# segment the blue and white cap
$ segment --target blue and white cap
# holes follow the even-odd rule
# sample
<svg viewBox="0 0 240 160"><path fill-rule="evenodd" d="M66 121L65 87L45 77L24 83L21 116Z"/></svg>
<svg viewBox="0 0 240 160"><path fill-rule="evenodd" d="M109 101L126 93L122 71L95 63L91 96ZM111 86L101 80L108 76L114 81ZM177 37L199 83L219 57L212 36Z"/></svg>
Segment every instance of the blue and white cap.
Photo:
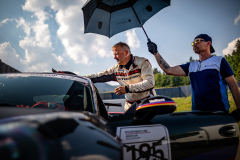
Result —
<svg viewBox="0 0 240 160"><path fill-rule="evenodd" d="M212 38L206 34L199 34L199 35L194 38L194 39L199 38L201 38L205 40L206 41L210 41L211 42L210 51L212 53L216 52L215 51L212 45Z"/></svg>

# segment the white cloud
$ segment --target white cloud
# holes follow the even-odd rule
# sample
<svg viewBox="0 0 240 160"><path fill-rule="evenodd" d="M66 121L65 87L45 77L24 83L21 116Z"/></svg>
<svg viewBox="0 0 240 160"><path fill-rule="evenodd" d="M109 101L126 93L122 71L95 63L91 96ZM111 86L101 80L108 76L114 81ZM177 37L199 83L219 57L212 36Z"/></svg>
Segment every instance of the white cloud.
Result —
<svg viewBox="0 0 240 160"><path fill-rule="evenodd" d="M64 60L62 56L59 55L58 57L56 54L52 53L52 55L58 62L59 63L65 63L65 64L67 63L62 60Z"/></svg>
<svg viewBox="0 0 240 160"><path fill-rule="evenodd" d="M6 22L11 21L11 20L7 18L5 19L0 22L0 26L3 26L1 25L8 23Z"/></svg>
<svg viewBox="0 0 240 160"><path fill-rule="evenodd" d="M130 30L126 31L125 37L126 35L127 39L127 43L130 47L132 49L140 48L140 40L138 38L136 32L135 34L135 29Z"/></svg>
<svg viewBox="0 0 240 160"><path fill-rule="evenodd" d="M51 1L47 0L43 1L33 1L27 0L24 6L22 6L23 10L28 11L33 14L36 18L36 20L27 21L27 20L22 17L14 20L17 22L17 28L21 27L24 31L26 35L23 39L19 41L19 46L25 50L25 55L18 61L24 64L24 69L21 71L51 71L52 66L53 67L62 68L67 65L66 64L66 63L61 55L56 55L51 52L55 50L52 46L51 36L48 25L45 21L50 17L53 16L44 11L45 7L49 6L51 2Z"/></svg>
<svg viewBox="0 0 240 160"><path fill-rule="evenodd" d="M235 50L236 49L235 46L238 39L240 40L240 38L238 38L229 43L227 48L226 48L222 51L223 53L223 55L227 55L230 54L231 55L234 49Z"/></svg>
<svg viewBox="0 0 240 160"><path fill-rule="evenodd" d="M20 57L16 52L15 49L12 48L9 42L5 42L1 44L0 45L0 56L2 61L8 65L20 71L23 71L26 66L23 61Z"/></svg>
<svg viewBox="0 0 240 160"><path fill-rule="evenodd" d="M42 12L43 11L45 7L49 6L51 2L50 0L41 0L43 1L36 0L34 1L30 0L26 0L25 4L22 6L23 10L30 11L30 12L34 12L36 16L39 12Z"/></svg>
<svg viewBox="0 0 240 160"><path fill-rule="evenodd" d="M56 20L59 25L59 30L58 28L57 34L62 43L65 48L66 53L74 62L78 64L81 63L86 65L90 65L93 64L93 59L97 57L107 57L111 56L112 53L110 52L111 48L108 38L104 36L93 34L87 34L83 35L83 31L84 23L82 10L80 9L83 5L85 1L78 1L71 4L72 5L62 7L62 5L57 4L57 2L53 4L55 10L59 10L56 14Z"/></svg>
<svg viewBox="0 0 240 160"><path fill-rule="evenodd" d="M1 50L5 57L1 58L7 63L11 63L15 61L14 63L19 64L17 68L22 71L28 71L32 72L39 71L51 71L51 68L55 68L59 70L67 70L66 67L68 67L67 62L73 66L73 64L78 64L93 65L98 57L108 57L112 55L110 41L107 37L95 34L83 34L84 23L82 10L81 9L86 0L72 0L68 1L62 0L50 0L38 1L26 0L25 4L22 7L23 10L28 12L32 18L28 20L21 17L17 19L5 19L0 22L0 26L14 20L17 22L16 28L22 28L26 36L20 36L19 46L24 50L24 55L19 56L7 41L1 45ZM56 37L52 37L47 20L54 17L59 27L57 31L56 30L57 37L61 42L64 48L61 53L54 53L54 49L52 39L56 42ZM6 58L9 57L11 57L4 53L8 53L16 58ZM136 37L134 30L129 34ZM133 45L136 49L136 38L135 37ZM52 8L55 12L50 12ZM50 9L46 9L48 6Z"/></svg>
<svg viewBox="0 0 240 160"><path fill-rule="evenodd" d="M55 0L35 1L27 0L25 4L22 8L27 11L33 12L33 13L37 18L39 20L32 25L32 30L35 34L35 37L30 37L34 40L30 43L30 39L28 38L28 44L33 44L34 42L35 47L40 46L44 48L44 49L53 50L52 45L50 38L50 34L48 25L44 21L53 16L43 10L48 6L56 12L55 19L59 26L59 28L57 31L57 35L65 49L65 54L77 64L81 63L87 65L93 64L94 59L98 57L107 57L111 56L111 47L108 38L100 35L93 34L89 34L83 35L84 22L83 18L83 14L81 9L86 1L84 0L73 0L69 1L59 0ZM31 45L30 46L23 48L28 51ZM27 51L26 54L31 55Z"/></svg>
<svg viewBox="0 0 240 160"><path fill-rule="evenodd" d="M31 31L31 24L27 22L21 17L18 21L16 18L17 26L16 25L17 28L22 27L22 28L27 35L28 37L30 35Z"/></svg>
<svg viewBox="0 0 240 160"><path fill-rule="evenodd" d="M235 18L234 23L236 25L238 25L238 21L240 21L240 12L239 10L239 15Z"/></svg>
<svg viewBox="0 0 240 160"><path fill-rule="evenodd" d="M48 71L49 72L53 66L53 63L55 67L57 63L58 64L59 64L57 68L61 68L61 66L66 65L66 62L64 62L62 57L61 56L57 56L53 54L47 57L43 55L43 57L39 56L38 54L42 54L40 52L36 52L37 54L33 54L31 49L26 50L26 54L25 59L22 59L17 53L14 48L12 48L9 42L5 42L1 44L0 45L0 56L2 61L12 67L22 72L27 72L40 71L44 72Z"/></svg>

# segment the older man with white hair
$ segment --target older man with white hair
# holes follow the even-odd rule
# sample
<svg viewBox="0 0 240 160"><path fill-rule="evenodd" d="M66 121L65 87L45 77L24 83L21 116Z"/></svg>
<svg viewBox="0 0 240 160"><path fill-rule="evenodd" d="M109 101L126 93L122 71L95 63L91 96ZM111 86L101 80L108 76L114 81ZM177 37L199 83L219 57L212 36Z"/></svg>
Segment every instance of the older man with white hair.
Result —
<svg viewBox="0 0 240 160"><path fill-rule="evenodd" d="M104 71L98 73L84 76L91 79L93 83L102 82L115 81L119 82L120 86L115 89L115 93L118 95L122 95L125 94L126 101L124 109L125 111L130 108L133 103L137 102L137 104L140 104L142 100L151 96L156 95L155 90L153 89L155 85L155 81L151 64L149 62L146 58L131 55L130 47L125 43L119 42L112 47L114 58L117 62L117 64L110 68Z"/></svg>

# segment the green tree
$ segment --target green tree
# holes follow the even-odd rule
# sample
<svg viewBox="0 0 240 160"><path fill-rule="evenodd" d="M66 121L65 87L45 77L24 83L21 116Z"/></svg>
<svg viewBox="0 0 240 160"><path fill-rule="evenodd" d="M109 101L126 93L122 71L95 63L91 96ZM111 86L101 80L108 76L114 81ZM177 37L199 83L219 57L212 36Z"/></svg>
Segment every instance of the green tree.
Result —
<svg viewBox="0 0 240 160"><path fill-rule="evenodd" d="M184 76L186 77L181 77L182 79L182 84L183 86L188 85L190 85L190 80L188 76Z"/></svg>
<svg viewBox="0 0 240 160"><path fill-rule="evenodd" d="M158 74L154 74L155 82L155 86L156 88L160 88L162 85L161 84L161 80L162 74L160 73L156 73Z"/></svg>
<svg viewBox="0 0 240 160"><path fill-rule="evenodd" d="M183 82L182 81L184 77L171 76L170 79L170 87L175 87L184 85L183 84Z"/></svg>
<svg viewBox="0 0 240 160"><path fill-rule="evenodd" d="M239 56L240 54L240 39L238 39L235 46L235 48L237 49L233 50L232 55L234 55Z"/></svg>
<svg viewBox="0 0 240 160"><path fill-rule="evenodd" d="M155 75L156 74L161 72L156 68L153 69L153 74Z"/></svg>
<svg viewBox="0 0 240 160"><path fill-rule="evenodd" d="M176 87L181 86L190 85L190 81L188 76L182 77L173 76L167 75L163 72L162 74L157 68L154 68L153 70L155 81L155 88L168 87ZM189 62L193 61L197 61L198 60L194 60L190 55Z"/></svg>
<svg viewBox="0 0 240 160"><path fill-rule="evenodd" d="M169 87L170 83L170 76L165 74L166 73L163 73L161 79L161 87Z"/></svg>
<svg viewBox="0 0 240 160"><path fill-rule="evenodd" d="M193 60L193 62L198 60L195 60L190 56L189 62L192 62Z"/></svg>
<svg viewBox="0 0 240 160"><path fill-rule="evenodd" d="M240 81L240 68L239 70L240 66L240 39L238 39L235 45L235 50L233 50L232 54L226 55L225 58L228 62L233 70L235 77L237 81Z"/></svg>
<svg viewBox="0 0 240 160"><path fill-rule="evenodd" d="M237 81L240 82L240 64L239 62L237 70L235 74L236 78Z"/></svg>

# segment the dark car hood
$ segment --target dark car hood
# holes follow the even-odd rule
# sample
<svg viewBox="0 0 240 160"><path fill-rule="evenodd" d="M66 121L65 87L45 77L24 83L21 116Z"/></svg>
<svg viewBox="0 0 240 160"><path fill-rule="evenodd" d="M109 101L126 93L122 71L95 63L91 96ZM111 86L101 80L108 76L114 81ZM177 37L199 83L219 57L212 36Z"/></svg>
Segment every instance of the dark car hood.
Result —
<svg viewBox="0 0 240 160"><path fill-rule="evenodd" d="M121 159L121 146L119 142L115 140L113 135L109 134L108 129L104 127L105 120L98 117L101 117L86 111L80 112L60 111L56 110L46 109L17 108L13 107L0 107L0 142L7 142L11 141L11 144L16 144L18 152L22 153L18 155L20 159L57 159L64 160L73 158L73 155L81 159L89 159L94 156L98 159L103 156L107 159ZM3 159L9 159L10 154L5 154ZM26 141L31 147L24 145ZM6 146L0 146L0 150L4 148Z"/></svg>

